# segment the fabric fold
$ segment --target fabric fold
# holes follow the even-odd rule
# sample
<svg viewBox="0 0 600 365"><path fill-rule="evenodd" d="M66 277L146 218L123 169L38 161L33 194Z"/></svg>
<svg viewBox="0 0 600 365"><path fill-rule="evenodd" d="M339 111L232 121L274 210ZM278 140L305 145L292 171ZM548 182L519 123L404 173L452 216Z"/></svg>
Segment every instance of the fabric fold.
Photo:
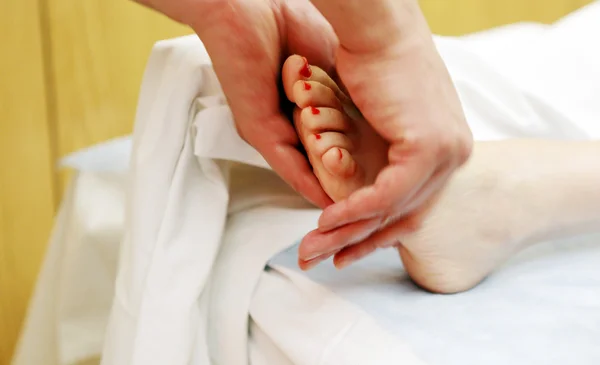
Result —
<svg viewBox="0 0 600 365"><path fill-rule="evenodd" d="M102 361L105 365L138 364L248 364L248 310L255 285L268 259L290 245L316 224L314 208L294 192L270 170L262 157L239 137L203 47L196 37L187 37L157 45L149 62L141 93L133 141L127 219L128 231L124 238L120 267ZM273 239L253 241L247 234L249 228L265 221ZM303 211L310 211L312 216L302 220Z"/></svg>
<svg viewBox="0 0 600 365"><path fill-rule="evenodd" d="M150 58L142 86L134 133L126 218L128 229L122 246L120 268L102 360L102 364L189 364L194 348L207 347L196 341L201 312L197 302L207 282L223 231L228 202L227 175L214 161L196 161L190 130L196 98L215 95L219 91L206 79L209 57L196 37L186 37L157 44Z"/></svg>

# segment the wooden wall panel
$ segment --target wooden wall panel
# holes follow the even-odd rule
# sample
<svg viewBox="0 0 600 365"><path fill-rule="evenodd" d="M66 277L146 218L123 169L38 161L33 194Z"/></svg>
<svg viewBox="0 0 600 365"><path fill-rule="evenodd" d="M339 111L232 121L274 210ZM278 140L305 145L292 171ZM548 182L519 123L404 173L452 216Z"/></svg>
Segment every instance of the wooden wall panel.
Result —
<svg viewBox="0 0 600 365"><path fill-rule="evenodd" d="M420 0L421 6L427 18L434 33L445 35L458 35L490 28L496 26L523 21L532 21L550 23L580 7L591 2L593 0Z"/></svg>
<svg viewBox="0 0 600 365"><path fill-rule="evenodd" d="M85 1L60 0L48 0L51 47L51 63L54 79L52 87L55 100L56 135L59 157L95 143L111 138L131 133L135 115L138 93L144 69L153 44L159 40L192 33L188 28L174 22L131 1L123 0Z"/></svg>
<svg viewBox="0 0 600 365"><path fill-rule="evenodd" d="M1 0L0 5L0 87L0 364L8 364L43 254L48 233L51 227L54 209L53 196L53 174L51 162L53 152L51 148L44 83L44 72L42 38L39 23L39 9L37 0Z"/></svg>

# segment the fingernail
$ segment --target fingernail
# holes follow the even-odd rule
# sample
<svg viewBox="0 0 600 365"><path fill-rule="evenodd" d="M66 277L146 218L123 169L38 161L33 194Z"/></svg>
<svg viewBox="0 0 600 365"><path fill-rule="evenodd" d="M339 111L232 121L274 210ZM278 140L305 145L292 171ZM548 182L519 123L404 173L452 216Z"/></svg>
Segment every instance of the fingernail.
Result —
<svg viewBox="0 0 600 365"><path fill-rule="evenodd" d="M380 248L390 248L395 247L400 245L400 244L399 240L395 239L393 240L389 240L391 241L384 242L379 245Z"/></svg>
<svg viewBox="0 0 600 365"><path fill-rule="evenodd" d="M306 78L310 78L312 75L312 71L309 64L307 59L304 57L303 56L304 63L303 67L300 70L300 75Z"/></svg>
<svg viewBox="0 0 600 365"><path fill-rule="evenodd" d="M341 270L351 265L354 261L355 260L349 259L344 259L337 262L334 261L334 266L335 264L336 269Z"/></svg>
<svg viewBox="0 0 600 365"><path fill-rule="evenodd" d="M309 256L301 258L301 260L302 260L307 262L318 258L323 255L325 254L321 253L314 253Z"/></svg>
<svg viewBox="0 0 600 365"><path fill-rule="evenodd" d="M301 270L306 271L310 270L319 264L321 262L318 260L314 260L312 261L301 261L299 264Z"/></svg>
<svg viewBox="0 0 600 365"><path fill-rule="evenodd" d="M307 261L318 259L324 260L336 254L340 251L338 250L333 250L335 251L330 251L322 252L324 251L310 253L310 255L309 256L301 257L302 260Z"/></svg>
<svg viewBox="0 0 600 365"><path fill-rule="evenodd" d="M307 91L312 89L312 87L310 83L306 82L304 82L304 89L307 90Z"/></svg>
<svg viewBox="0 0 600 365"><path fill-rule="evenodd" d="M319 255L310 259L300 259L299 258L298 263L302 270L309 270L313 268L323 261L327 259L331 256L330 254L326 254L324 255Z"/></svg>

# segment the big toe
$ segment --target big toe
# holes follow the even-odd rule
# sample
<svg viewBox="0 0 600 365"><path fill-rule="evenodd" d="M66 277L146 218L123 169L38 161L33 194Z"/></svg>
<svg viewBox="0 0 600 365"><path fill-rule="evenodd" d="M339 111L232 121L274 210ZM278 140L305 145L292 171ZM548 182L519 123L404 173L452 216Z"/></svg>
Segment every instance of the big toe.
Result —
<svg viewBox="0 0 600 365"><path fill-rule="evenodd" d="M282 70L282 82L286 96L291 102L295 103L302 102L302 100L296 100L297 94L294 93L294 88L298 81L305 81L309 83L316 82L321 84L330 89L336 97L338 99L344 104L348 105L352 104L351 100L341 90L335 81L329 77L327 73L318 67L309 64L309 62L305 57L297 55L292 55L285 60Z"/></svg>

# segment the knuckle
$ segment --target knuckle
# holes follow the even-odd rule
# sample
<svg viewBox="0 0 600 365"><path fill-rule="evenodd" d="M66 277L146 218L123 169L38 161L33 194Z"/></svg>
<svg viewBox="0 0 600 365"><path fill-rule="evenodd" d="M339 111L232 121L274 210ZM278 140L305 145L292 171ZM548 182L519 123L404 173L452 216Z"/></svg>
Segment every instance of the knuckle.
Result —
<svg viewBox="0 0 600 365"><path fill-rule="evenodd" d="M455 149L456 142L451 136L447 135L443 135L438 138L437 147L437 157L442 157L440 158L448 157L448 155L454 152L454 147Z"/></svg>
<svg viewBox="0 0 600 365"><path fill-rule="evenodd" d="M405 232L410 233L414 233L420 231L423 227L423 220L421 217L415 216L405 220L402 224Z"/></svg>
<svg viewBox="0 0 600 365"><path fill-rule="evenodd" d="M384 214L381 225L383 228L390 227L388 226L392 225L398 221L398 217L393 213L388 212Z"/></svg>
<svg viewBox="0 0 600 365"><path fill-rule="evenodd" d="M243 125L239 122L235 122L235 128L237 132L241 139L245 141L246 143L250 143L247 133L246 129L241 126Z"/></svg>
<svg viewBox="0 0 600 365"><path fill-rule="evenodd" d="M420 213L418 215L418 210L415 212L407 212L407 214L397 215L399 214L386 216L383 225L384 229L389 229L393 230L397 234L409 234L414 233L422 229L424 220Z"/></svg>
<svg viewBox="0 0 600 365"><path fill-rule="evenodd" d="M457 161L459 165L461 165L465 163L470 157L472 153L473 149L474 142L472 137L468 137L470 138L465 138L460 141L459 140L459 144L457 148Z"/></svg>
<svg viewBox="0 0 600 365"><path fill-rule="evenodd" d="M435 149L434 156L438 161L448 161L452 164L463 165L469 158L473 149L473 140L470 136L458 136L449 134L447 135L438 136Z"/></svg>

